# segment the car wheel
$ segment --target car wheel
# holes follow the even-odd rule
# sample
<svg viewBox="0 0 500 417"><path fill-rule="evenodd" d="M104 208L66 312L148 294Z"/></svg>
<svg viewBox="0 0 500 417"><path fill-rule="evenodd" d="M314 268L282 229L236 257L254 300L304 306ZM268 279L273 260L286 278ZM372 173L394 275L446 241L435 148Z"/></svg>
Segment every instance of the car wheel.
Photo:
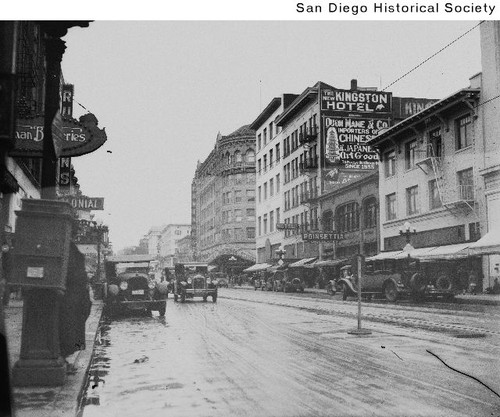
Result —
<svg viewBox="0 0 500 417"><path fill-rule="evenodd" d="M207 296L204 296L203 298L203 302L207 302Z"/></svg>
<svg viewBox="0 0 500 417"><path fill-rule="evenodd" d="M349 294L349 289L347 285L348 284L343 284L342 291L342 299L343 301L347 300L347 298Z"/></svg>
<svg viewBox="0 0 500 417"><path fill-rule="evenodd" d="M451 290L452 288L452 282L447 273L443 272L438 275L438 276L436 280L436 288L439 290Z"/></svg>
<svg viewBox="0 0 500 417"><path fill-rule="evenodd" d="M176 294L174 294L174 301L177 302L178 300L178 295Z"/></svg>
<svg viewBox="0 0 500 417"><path fill-rule="evenodd" d="M165 316L166 308L166 301L158 310L160 317L161 317Z"/></svg>
<svg viewBox="0 0 500 417"><path fill-rule="evenodd" d="M389 302L393 302L397 300L398 296L398 293L396 285L391 281L386 284L384 288L384 293L386 298Z"/></svg>
<svg viewBox="0 0 500 417"><path fill-rule="evenodd" d="M214 303L217 301L217 294L213 294L212 297L213 304Z"/></svg>

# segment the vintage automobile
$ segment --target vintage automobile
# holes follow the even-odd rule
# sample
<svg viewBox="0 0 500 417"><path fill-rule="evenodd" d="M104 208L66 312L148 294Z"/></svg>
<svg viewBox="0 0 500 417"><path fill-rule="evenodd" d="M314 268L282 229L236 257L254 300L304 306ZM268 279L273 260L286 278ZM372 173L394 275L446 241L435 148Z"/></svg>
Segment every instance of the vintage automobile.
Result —
<svg viewBox="0 0 500 417"><path fill-rule="evenodd" d="M450 276L432 274L429 263L411 258L387 259L377 261L367 261L363 270L361 295L368 298L382 294L388 301L393 302L402 297L410 297L415 300L422 300L432 298L453 299L455 293ZM350 296L357 296L358 286L358 278L351 265L347 265L341 268L341 275L337 283L342 289L342 297L344 301Z"/></svg>
<svg viewBox="0 0 500 417"><path fill-rule="evenodd" d="M207 272L208 266L207 264L197 263L186 263L184 264L176 264L174 286L173 292L174 296L174 301L179 301L183 304L188 298L201 297L205 303L210 295L214 304L217 300L218 292L218 280L210 278Z"/></svg>
<svg viewBox="0 0 500 417"><path fill-rule="evenodd" d="M210 273L209 275L211 279L217 281L217 286L220 288L228 288L229 286L229 280L226 274L224 273L218 272L214 272L216 273Z"/></svg>
<svg viewBox="0 0 500 417"><path fill-rule="evenodd" d="M273 272L272 277L273 287L273 291L279 292L284 290L285 273L286 272L282 270L278 270Z"/></svg>
<svg viewBox="0 0 500 417"><path fill-rule="evenodd" d="M277 277L282 277L280 285L278 287L280 291L285 292L304 292L305 286L304 279L297 275L293 275L287 270L277 270L276 273L280 272L281 274L277 275Z"/></svg>
<svg viewBox="0 0 500 417"><path fill-rule="evenodd" d="M129 256L118 256L108 258L105 265L106 275L107 294L105 300L106 310L112 317L127 312L145 312L150 314L153 311L158 311L160 316L164 316L166 311L166 306L168 294L168 282L156 282L153 275L149 275L149 261L145 256L131 255Z"/></svg>

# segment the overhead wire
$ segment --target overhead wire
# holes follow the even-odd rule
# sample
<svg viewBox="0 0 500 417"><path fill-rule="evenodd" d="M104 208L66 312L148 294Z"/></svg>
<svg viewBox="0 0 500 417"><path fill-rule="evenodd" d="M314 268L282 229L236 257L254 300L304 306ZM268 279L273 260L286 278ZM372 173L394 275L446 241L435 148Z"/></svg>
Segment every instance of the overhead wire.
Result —
<svg viewBox="0 0 500 417"><path fill-rule="evenodd" d="M384 91L420 67L445 50L446 49L471 32L485 22L480 20L480 22L462 34L433 54L398 78L382 89L381 91Z"/></svg>

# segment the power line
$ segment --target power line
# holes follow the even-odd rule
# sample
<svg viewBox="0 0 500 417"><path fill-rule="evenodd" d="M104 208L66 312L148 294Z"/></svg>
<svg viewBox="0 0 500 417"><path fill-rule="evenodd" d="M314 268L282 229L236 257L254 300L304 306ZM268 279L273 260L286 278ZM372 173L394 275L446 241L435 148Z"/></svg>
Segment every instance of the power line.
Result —
<svg viewBox="0 0 500 417"><path fill-rule="evenodd" d="M480 21L479 23L449 43L443 47L438 51L411 69L384 88L381 90L384 91L408 75L433 58L456 42L463 37L481 25L485 21Z"/></svg>

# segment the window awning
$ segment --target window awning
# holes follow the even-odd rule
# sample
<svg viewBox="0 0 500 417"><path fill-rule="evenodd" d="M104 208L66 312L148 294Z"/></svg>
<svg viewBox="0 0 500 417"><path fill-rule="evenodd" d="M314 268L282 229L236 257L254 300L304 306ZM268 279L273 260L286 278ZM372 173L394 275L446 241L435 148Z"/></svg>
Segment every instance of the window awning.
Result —
<svg viewBox="0 0 500 417"><path fill-rule="evenodd" d="M468 257L468 250L467 250L471 243L462 243L459 244L440 246L435 247L431 250L418 256L418 259L423 260L429 261L434 260L445 260L462 259Z"/></svg>
<svg viewBox="0 0 500 417"><path fill-rule="evenodd" d="M243 272L256 272L260 271L265 270L270 267L271 267L271 265L267 263L261 263L259 264L255 264L243 270Z"/></svg>
<svg viewBox="0 0 500 417"><path fill-rule="evenodd" d="M469 255L473 256L474 255L500 254L500 229L491 230L483 237L477 241L469 245L468 249Z"/></svg>
<svg viewBox="0 0 500 417"><path fill-rule="evenodd" d="M407 252L399 251L389 251L387 252L382 252L376 255L366 258L366 261L372 261L390 259L395 259L396 256L400 254L404 254L405 258L407 256Z"/></svg>
<svg viewBox="0 0 500 417"><path fill-rule="evenodd" d="M313 268L316 267L331 267L345 263L349 261L346 257L341 259L327 260L318 260L314 262L307 265L307 267Z"/></svg>
<svg viewBox="0 0 500 417"><path fill-rule="evenodd" d="M292 268L297 267L302 267L306 265L311 263L317 259L317 257L312 257L314 258L305 258L295 262L288 265L288 267Z"/></svg>

